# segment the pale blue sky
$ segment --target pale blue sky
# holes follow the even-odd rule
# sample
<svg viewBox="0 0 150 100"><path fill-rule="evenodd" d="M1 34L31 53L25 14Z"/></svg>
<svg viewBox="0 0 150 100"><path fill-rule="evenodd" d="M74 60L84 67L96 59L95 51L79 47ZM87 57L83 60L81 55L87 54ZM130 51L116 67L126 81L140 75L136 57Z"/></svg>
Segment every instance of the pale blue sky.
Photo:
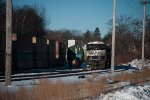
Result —
<svg viewBox="0 0 150 100"><path fill-rule="evenodd" d="M48 19L48 23L47 28L53 30L59 30L64 28L67 29L74 29L78 30L83 33L84 32L88 29L91 31L94 31L96 27L100 27L99 28L103 36L105 34L108 32L108 27L107 23L111 18L112 20L113 8L113 0L13 0L13 4L16 6L31 5L36 5L40 7L42 6L45 7L46 11L46 18ZM124 14L142 19L143 15L143 7L140 3L140 0L117 0L117 16ZM147 5L147 15L150 15L150 5Z"/></svg>

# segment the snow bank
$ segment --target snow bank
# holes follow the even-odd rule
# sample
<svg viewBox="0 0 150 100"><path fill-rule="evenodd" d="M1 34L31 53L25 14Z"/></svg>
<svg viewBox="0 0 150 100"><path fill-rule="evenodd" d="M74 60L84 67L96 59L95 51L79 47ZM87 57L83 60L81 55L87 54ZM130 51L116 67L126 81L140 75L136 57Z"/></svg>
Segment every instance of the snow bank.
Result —
<svg viewBox="0 0 150 100"><path fill-rule="evenodd" d="M136 60L132 60L134 61L128 63L128 65L136 69L141 69L142 67L142 60L134 59ZM146 67L150 67L150 60L145 60L144 65Z"/></svg>
<svg viewBox="0 0 150 100"><path fill-rule="evenodd" d="M117 91L113 93L111 93L104 95L103 93L100 97L99 96L97 100L149 100L150 96L150 83L149 85L139 86L132 86L126 87L120 91Z"/></svg>

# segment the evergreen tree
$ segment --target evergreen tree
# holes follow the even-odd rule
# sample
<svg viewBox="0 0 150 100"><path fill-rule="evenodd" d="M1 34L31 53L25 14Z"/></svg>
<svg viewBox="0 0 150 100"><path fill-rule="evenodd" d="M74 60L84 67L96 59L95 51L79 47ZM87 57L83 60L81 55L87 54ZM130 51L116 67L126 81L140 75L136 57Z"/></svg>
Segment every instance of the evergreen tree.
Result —
<svg viewBox="0 0 150 100"><path fill-rule="evenodd" d="M87 43L92 41L92 36L90 31L88 29L84 35L84 43Z"/></svg>
<svg viewBox="0 0 150 100"><path fill-rule="evenodd" d="M97 26L93 34L93 41L100 41L101 39L101 35L100 31L98 27Z"/></svg>

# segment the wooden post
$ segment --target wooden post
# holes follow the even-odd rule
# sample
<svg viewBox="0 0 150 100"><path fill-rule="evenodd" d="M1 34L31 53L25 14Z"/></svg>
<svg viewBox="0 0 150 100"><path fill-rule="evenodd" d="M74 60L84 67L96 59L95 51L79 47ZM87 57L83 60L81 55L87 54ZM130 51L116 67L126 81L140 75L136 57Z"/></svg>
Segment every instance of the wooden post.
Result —
<svg viewBox="0 0 150 100"><path fill-rule="evenodd" d="M6 53L5 57L6 55L5 60L5 84L6 86L11 85L11 74L12 60L12 43L11 39L12 27L12 0L6 0Z"/></svg>
<svg viewBox="0 0 150 100"><path fill-rule="evenodd" d="M144 43L145 39L145 33L146 19L146 4L149 4L150 2L150 1L142 0L140 3L144 6L144 10L143 19L143 28L142 41L142 70L144 68L144 64L145 60L144 54L145 48L144 49L145 41Z"/></svg>
<svg viewBox="0 0 150 100"><path fill-rule="evenodd" d="M112 38L112 47L111 60L111 71L113 75L114 72L114 65L115 51L115 24L116 10L116 0L114 0L114 4L113 15L113 25Z"/></svg>
<svg viewBox="0 0 150 100"><path fill-rule="evenodd" d="M142 70L144 68L144 64L145 60L144 54L145 48L144 50L145 40L145 24L146 10L146 0L143 1L144 9L143 22L143 28L142 41Z"/></svg>

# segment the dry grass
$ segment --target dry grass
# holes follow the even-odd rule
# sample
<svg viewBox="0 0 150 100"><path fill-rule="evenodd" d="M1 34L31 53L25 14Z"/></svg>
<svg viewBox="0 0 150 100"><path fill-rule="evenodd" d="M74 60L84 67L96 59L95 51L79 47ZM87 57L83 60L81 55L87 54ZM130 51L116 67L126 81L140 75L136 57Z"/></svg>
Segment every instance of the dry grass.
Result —
<svg viewBox="0 0 150 100"><path fill-rule="evenodd" d="M109 78L115 82L123 81L127 81L127 79L128 79L130 75L127 73L121 72L121 74L114 76L109 76L112 78Z"/></svg>
<svg viewBox="0 0 150 100"><path fill-rule="evenodd" d="M150 69L144 69L144 70L136 72L131 74L122 72L120 75L114 76L110 78L114 81L128 81L132 83L143 83L149 80L150 80Z"/></svg>
<svg viewBox="0 0 150 100"><path fill-rule="evenodd" d="M57 82L55 83L49 82L46 80L41 80L39 85L35 86L31 91L31 95L34 95L33 100L49 100L50 98L54 100L66 100L72 97L78 96L78 84L76 83L64 83L60 81L61 82Z"/></svg>
<svg viewBox="0 0 150 100"><path fill-rule="evenodd" d="M11 93L6 90L7 91L0 91L0 100L15 100L15 96L14 95L16 94Z"/></svg>
<svg viewBox="0 0 150 100"><path fill-rule="evenodd" d="M116 65L121 64L127 63L135 59L140 58L141 58L140 55L141 57L141 53L137 51L137 52L128 53L124 54L120 54L116 56L115 61L115 63Z"/></svg>
<svg viewBox="0 0 150 100"><path fill-rule="evenodd" d="M89 96L97 96L104 90L107 83L107 79L105 78L95 81L86 81L82 83L64 83L60 81L61 82L55 82L57 83L50 82L46 80L40 80L39 84L32 88L33 89L28 90L23 87L21 87L15 95L10 94L12 93L4 92L0 92L0 100L51 100L69 100L83 98Z"/></svg>
<svg viewBox="0 0 150 100"><path fill-rule="evenodd" d="M150 80L150 69L145 69L145 70L132 74L130 78L129 79L130 82L133 83L143 83Z"/></svg>
<svg viewBox="0 0 150 100"><path fill-rule="evenodd" d="M80 94L81 92L80 98L87 97L95 97L99 95L104 91L106 86L107 86L107 79L105 78L100 79L95 81L93 80L94 81L90 80L91 81L88 80L83 83L80 88L80 92L81 90Z"/></svg>
<svg viewBox="0 0 150 100"><path fill-rule="evenodd" d="M99 78L97 74L93 74L91 78L87 78L84 82L80 83L65 83L60 81L56 82L50 82L47 80L40 80L39 84L35 86L31 89L27 89L24 87L20 87L20 88L17 93L13 94L6 91L0 91L0 100L64 100L81 99L90 97L95 97L99 95L103 92L104 92L107 86L107 79L105 78ZM135 73L131 74L126 73L122 72L120 75L116 76L110 76L108 77L114 81L128 81L132 83L143 83L148 80L150 80L150 69L147 69L140 72ZM96 77L96 81L95 79Z"/></svg>

